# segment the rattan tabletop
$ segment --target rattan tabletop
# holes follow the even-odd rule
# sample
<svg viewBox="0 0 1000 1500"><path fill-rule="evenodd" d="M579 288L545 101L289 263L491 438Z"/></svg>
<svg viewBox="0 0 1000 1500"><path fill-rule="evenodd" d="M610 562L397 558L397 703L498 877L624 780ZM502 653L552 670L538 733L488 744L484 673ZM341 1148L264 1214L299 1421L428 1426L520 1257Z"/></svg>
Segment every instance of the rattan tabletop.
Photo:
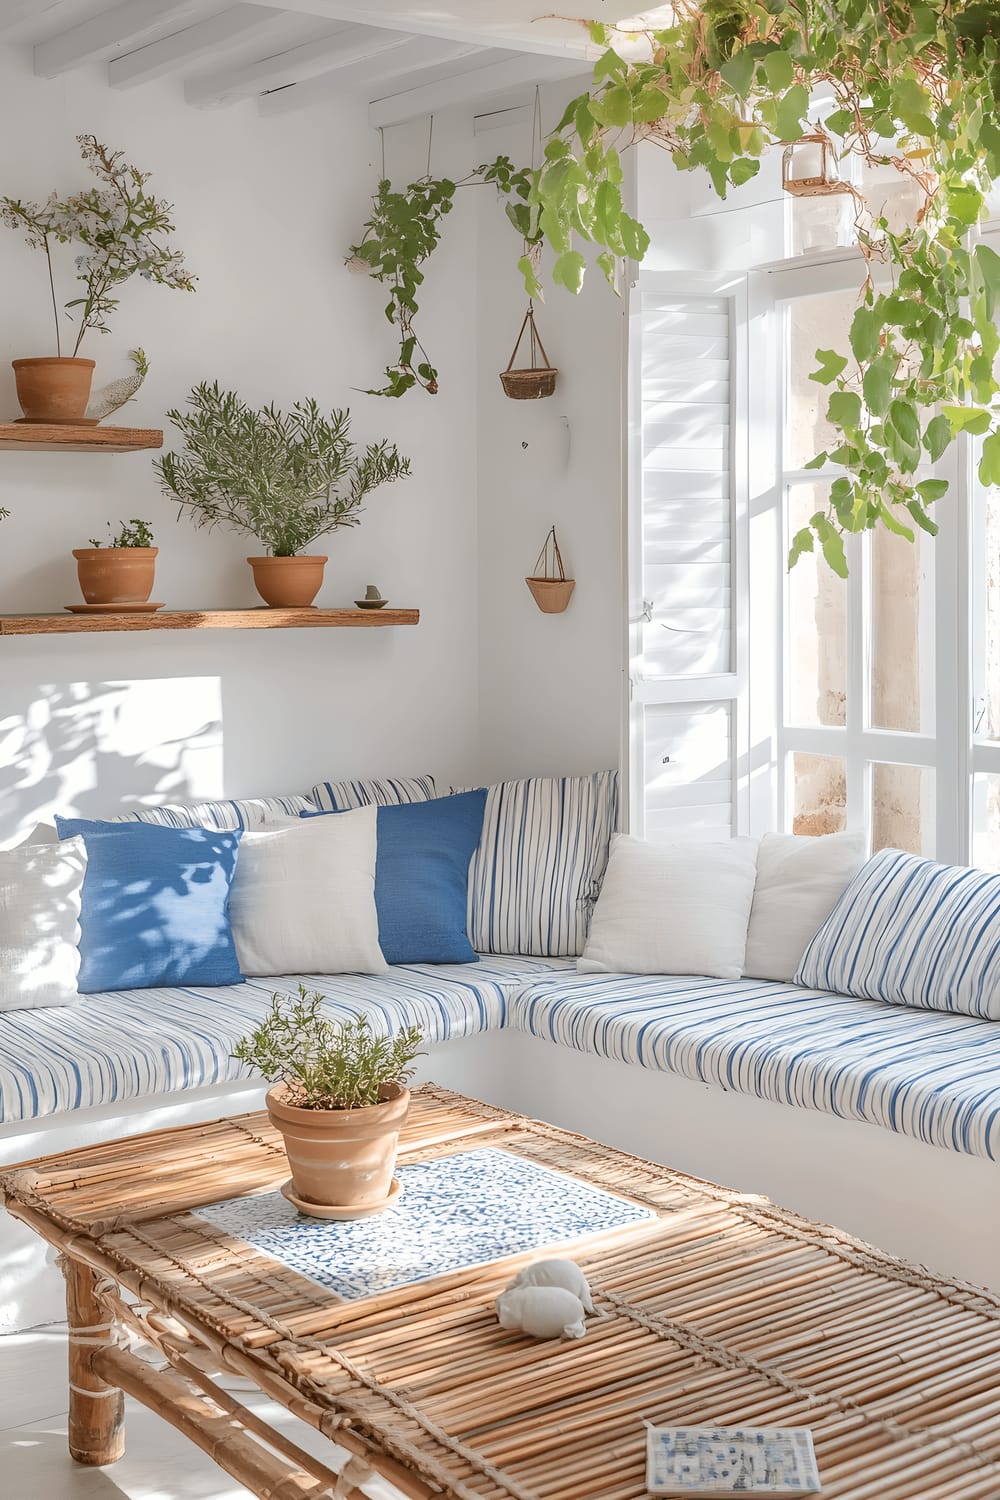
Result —
<svg viewBox="0 0 1000 1500"><path fill-rule="evenodd" d="M121 1391L133 1395L177 1426L254 1493L277 1500L354 1498L374 1471L415 1500L440 1495L466 1500L634 1500L645 1495L645 1422L810 1427L828 1500L1000 1500L1000 1298L935 1276L757 1198L724 1190L541 1123L429 1086L417 1091L401 1144L402 1168L491 1149L619 1197L647 1213L630 1224L582 1236L565 1249L588 1273L597 1309L582 1341L536 1341L498 1326L493 1299L537 1250L348 1298L193 1212L201 1206L274 1190L289 1171L280 1142L262 1114L171 1130L43 1159L0 1178L7 1208L62 1252L71 1325L71 1451L81 1463L111 1462L123 1449ZM274 1432L214 1380L211 1369L242 1375L353 1456L339 1478L334 1447L327 1465ZM146 1340L145 1358L122 1345L123 1327Z"/></svg>

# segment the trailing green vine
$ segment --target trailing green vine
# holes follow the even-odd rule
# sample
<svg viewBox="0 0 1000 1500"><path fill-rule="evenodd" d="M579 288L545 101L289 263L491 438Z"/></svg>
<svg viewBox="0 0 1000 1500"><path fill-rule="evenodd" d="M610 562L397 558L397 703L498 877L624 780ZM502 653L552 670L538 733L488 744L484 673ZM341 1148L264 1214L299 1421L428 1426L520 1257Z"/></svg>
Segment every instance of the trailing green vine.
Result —
<svg viewBox="0 0 1000 1500"><path fill-rule="evenodd" d="M673 0L673 25L623 37L607 25L591 24L591 40L604 48L588 91L572 101L546 143L541 167L513 175L526 190L511 207L553 252L552 280L577 293L584 282L587 245L611 284L621 257L642 260L649 238L622 201L622 152L646 139L667 150L678 169L706 171L720 197L755 177L764 153L820 129L839 157L856 157L868 168L891 166L915 184L922 202L914 223L898 231L855 190L858 242L869 272L843 351L819 350L813 380L830 388L826 412L838 438L809 467L834 467L827 503L795 537L789 562L818 545L833 570L846 574L845 535L882 526L912 540L916 528L936 532L930 508L947 493L947 480L925 474L963 431L983 438L979 473L984 484L1000 484L1000 387L997 376L1000 257L976 237L990 188L1000 176L1000 4L984 0ZM819 128L809 117L810 100L821 86L835 104ZM542 294L533 258L520 262L529 294Z"/></svg>

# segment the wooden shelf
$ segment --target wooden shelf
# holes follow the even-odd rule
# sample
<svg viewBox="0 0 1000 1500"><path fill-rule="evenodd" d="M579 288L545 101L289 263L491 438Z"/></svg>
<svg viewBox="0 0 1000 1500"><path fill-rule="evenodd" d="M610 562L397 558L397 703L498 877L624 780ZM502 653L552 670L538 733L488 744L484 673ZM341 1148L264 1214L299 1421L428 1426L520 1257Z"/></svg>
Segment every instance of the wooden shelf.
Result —
<svg viewBox="0 0 1000 1500"><path fill-rule="evenodd" d="M387 607L376 612L354 608L325 608L285 609L263 606L241 610L164 611L153 614L44 614L0 615L0 636L137 631L211 629L340 628L364 628L415 625L419 622L419 610Z"/></svg>
<svg viewBox="0 0 1000 1500"><path fill-rule="evenodd" d="M107 426L68 426L10 422L0 424L0 450L25 451L101 452L111 454L162 448L164 431L156 429L137 429Z"/></svg>

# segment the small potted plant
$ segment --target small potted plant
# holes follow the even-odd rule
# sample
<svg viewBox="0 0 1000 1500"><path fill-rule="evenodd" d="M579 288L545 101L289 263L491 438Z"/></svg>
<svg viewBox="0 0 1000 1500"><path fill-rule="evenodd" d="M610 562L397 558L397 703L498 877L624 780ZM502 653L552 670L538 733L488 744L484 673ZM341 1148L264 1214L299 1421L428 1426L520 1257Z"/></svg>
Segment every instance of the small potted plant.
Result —
<svg viewBox="0 0 1000 1500"><path fill-rule="evenodd" d="M299 986L298 1000L275 993L267 1018L238 1044L233 1055L274 1084L265 1097L272 1125L282 1134L292 1174L293 1200L307 1213L310 1205L339 1211L335 1217L360 1217L380 1210L390 1201L399 1134L407 1114L410 1096L407 1084L423 1040L419 1027L406 1027L391 1038L374 1034L367 1016L333 1021L322 1014L323 997Z"/></svg>
<svg viewBox="0 0 1000 1500"><path fill-rule="evenodd" d="M322 584L326 556L301 555L314 541L343 527L357 525L365 496L380 485L409 475L409 464L387 440L358 451L350 439L350 410L335 410L325 416L315 400L300 401L286 414L272 405L253 411L234 393L203 382L194 388L188 402L192 411L167 413L185 441L183 453L169 452L155 462L164 492L189 511L196 526L227 525L260 541L269 555L248 557L257 591L269 606L304 607L311 605Z"/></svg>
<svg viewBox="0 0 1000 1500"><path fill-rule="evenodd" d="M153 534L149 522L134 518L128 522L120 522L118 532L114 534L109 521L110 538L106 545L96 538L90 538L91 547L74 549L72 555L76 559L80 587L87 604L101 606L117 605L124 606L142 604L149 600L153 587L158 549L153 543Z"/></svg>
<svg viewBox="0 0 1000 1500"><path fill-rule="evenodd" d="M186 271L182 256L163 241L174 229L171 205L144 190L149 177L125 161L123 153L109 150L90 134L77 137L83 159L102 185L62 198L52 193L43 205L0 196L0 223L23 232L29 246L45 253L55 330L56 355L13 360L17 392L26 422L57 424L97 423L99 417L86 418L95 361L78 355L87 331L108 332L108 319L118 305L115 290L136 274L157 284L193 291L195 279ZM77 280L83 283L83 294L58 307L53 254L55 245L77 244L83 251L75 257ZM76 320L76 335L70 355L63 355L62 316Z"/></svg>

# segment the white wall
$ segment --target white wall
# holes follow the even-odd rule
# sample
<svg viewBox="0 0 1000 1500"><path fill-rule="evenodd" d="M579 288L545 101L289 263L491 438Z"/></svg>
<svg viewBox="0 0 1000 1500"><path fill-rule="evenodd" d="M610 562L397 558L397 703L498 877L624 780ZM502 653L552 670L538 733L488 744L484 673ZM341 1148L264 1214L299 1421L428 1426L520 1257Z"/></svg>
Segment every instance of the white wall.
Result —
<svg viewBox="0 0 1000 1500"><path fill-rule="evenodd" d="M596 270L590 273L579 299L548 282L545 302L536 308L538 325L550 359L560 370L555 395L539 401L514 401L504 396L497 373L506 366L527 301L516 265L520 244L490 189L478 189L479 525L481 775L488 777L589 771L619 764L623 683L622 500L621 408L624 373L625 301L615 297ZM576 578L576 590L565 614L542 615L524 584L551 524L555 523L568 573ZM522 118L508 131L493 131L478 143L482 161L504 152L522 163L530 153L530 126ZM548 126L554 108L546 95L543 121Z"/></svg>
<svg viewBox="0 0 1000 1500"><path fill-rule="evenodd" d="M200 280L195 296L130 282L109 336L91 335L81 352L98 359L95 387L127 371L127 349L144 346L153 368L140 397L115 420L158 427L196 380L217 378L259 403L316 395L322 405L351 405L357 439L389 435L413 461L414 478L372 495L362 525L315 546L331 556L321 603L346 604L373 580L392 601L422 609L419 627L368 631L189 632L0 640L0 842L10 842L55 809L101 816L121 801L306 790L317 777L433 771L463 780L477 771L476 389L474 352L477 224L473 204L460 202L425 287L426 320L445 379L436 399L415 393L396 403L362 395L353 388L375 382L393 347L380 287L345 271L341 258L362 222L378 169L363 109L352 103L262 120L251 103L212 113L187 108L172 83L114 94L97 72L37 81L24 50L0 49L0 193L37 199L87 182L73 136L90 131L152 173L152 188L175 204L178 242ZM249 538L195 530L159 492L149 455L2 454L0 499L14 514L0 528L0 611L55 611L79 598L71 549L103 533L106 519L149 518L161 550L155 596L171 607L227 607L257 603L244 557L259 548ZM0 229L0 415L18 416L9 359L53 352L43 258ZM436 121L434 170L464 171L471 146L464 123ZM390 169L398 179L421 170L426 143L406 131L389 133Z"/></svg>

